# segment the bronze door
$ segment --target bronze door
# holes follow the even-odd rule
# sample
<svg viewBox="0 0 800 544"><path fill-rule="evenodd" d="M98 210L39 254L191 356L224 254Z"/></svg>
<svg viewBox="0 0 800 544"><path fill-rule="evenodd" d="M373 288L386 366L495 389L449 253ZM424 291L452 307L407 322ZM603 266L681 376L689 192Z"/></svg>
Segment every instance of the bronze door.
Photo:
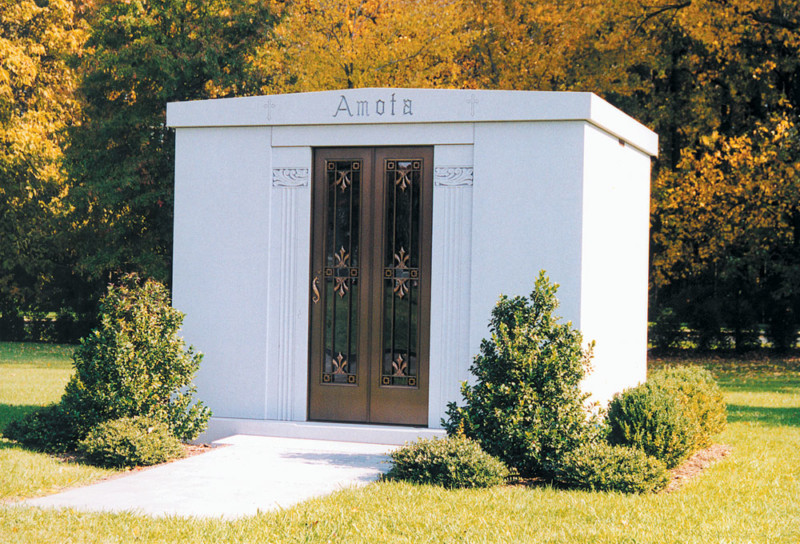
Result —
<svg viewBox="0 0 800 544"><path fill-rule="evenodd" d="M432 149L425 147L363 148L319 149L315 151L312 196L311 320L310 332L309 417L314 420L421 425L427 425L432 191Z"/></svg>

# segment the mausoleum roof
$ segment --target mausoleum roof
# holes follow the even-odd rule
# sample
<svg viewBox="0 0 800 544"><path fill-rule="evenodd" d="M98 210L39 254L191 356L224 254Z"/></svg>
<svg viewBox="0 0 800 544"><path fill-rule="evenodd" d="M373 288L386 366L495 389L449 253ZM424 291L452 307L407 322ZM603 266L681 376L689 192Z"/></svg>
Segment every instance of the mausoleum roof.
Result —
<svg viewBox="0 0 800 544"><path fill-rule="evenodd" d="M658 135L593 93L577 92L372 88L327 91L168 103L167 108L167 123L169 127L302 126L398 124L563 121L585 121L600 128L653 157L658 153Z"/></svg>

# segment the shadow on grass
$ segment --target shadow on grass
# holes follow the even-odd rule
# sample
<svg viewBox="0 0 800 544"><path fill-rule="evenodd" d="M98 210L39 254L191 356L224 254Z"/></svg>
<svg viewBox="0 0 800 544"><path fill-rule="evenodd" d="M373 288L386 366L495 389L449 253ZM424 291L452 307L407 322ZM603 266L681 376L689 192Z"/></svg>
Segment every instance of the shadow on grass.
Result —
<svg viewBox="0 0 800 544"><path fill-rule="evenodd" d="M0 404L0 434L5 429L6 425L12 421L17 420L34 411L41 408L41 406L35 405L18 405Z"/></svg>
<svg viewBox="0 0 800 544"><path fill-rule="evenodd" d="M717 380L721 388L725 391L729 392L762 393L797 394L800 393L800 381L796 378L787 379L786 377L740 378L733 378L725 377Z"/></svg>
<svg viewBox="0 0 800 544"><path fill-rule="evenodd" d="M743 422L756 423L768 426L791 426L800 427L800 408L784 407L763 407L757 406L735 405L730 404L727 406L729 423Z"/></svg>

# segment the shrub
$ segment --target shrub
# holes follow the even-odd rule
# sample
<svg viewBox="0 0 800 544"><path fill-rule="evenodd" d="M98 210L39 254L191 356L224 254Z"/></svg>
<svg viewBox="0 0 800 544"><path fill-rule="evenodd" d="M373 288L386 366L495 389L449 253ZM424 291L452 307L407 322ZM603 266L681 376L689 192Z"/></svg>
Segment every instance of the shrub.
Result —
<svg viewBox="0 0 800 544"><path fill-rule="evenodd" d="M694 448L694 430L676 397L667 390L653 383L647 382L636 387L628 389L614 396L609 405L607 414L609 442L613 444L630 446L641 449L648 454L661 460L670 468L681 462Z"/></svg>
<svg viewBox="0 0 800 544"><path fill-rule="evenodd" d="M727 421L726 405L721 391L710 372L704 369L695 367L673 367L661 370L655 373L649 378L649 382L665 390L677 400L692 429L693 437L693 449L701 449L711 445L711 437L725 429Z"/></svg>
<svg viewBox="0 0 800 544"><path fill-rule="evenodd" d="M566 454L556 471L555 480L568 487L601 491L617 491L629 493L649 493L662 489L669 482L669 474L664 463L640 450L624 446L613 446L601 440L580 447Z"/></svg>
<svg viewBox="0 0 800 544"><path fill-rule="evenodd" d="M476 442L461 436L455 436L442 439L435 438L408 444L392 453L392 467L386 475L386 479L404 480L416 483L438 485L448 488L487 487L504 483L509 471L502 462L482 450Z"/></svg>
<svg viewBox="0 0 800 544"><path fill-rule="evenodd" d="M73 356L75 373L69 382L61 402L69 410L80 414L78 435L83 436L98 423L124 417L148 416L168 424L175 436L182 440L193 440L205 427L211 412L201 403L191 403L195 390L191 382L203 356L186 347L178 334L184 315L170 306L167 289L159 283L151 280L142 282L134 275L127 275L118 285L110 287L100 306L100 324L89 336L83 339Z"/></svg>
<svg viewBox="0 0 800 544"><path fill-rule="evenodd" d="M491 339L482 341L481 351L472 364L471 371L476 377L476 385L462 384L462 390L465 404L462 408L451 402L448 406L448 420L442 422L450 435L460 432L478 442L485 451L497 457L522 476L548 476L563 455L591 437L595 426L583 404L587 397L580 389L580 384L589 369L591 350L583 351L581 334L571 327L571 323L561 324L554 312L558 305L556 295L557 285L552 284L542 271L529 298L502 296L493 310L490 322Z"/></svg>
<svg viewBox="0 0 800 544"><path fill-rule="evenodd" d="M181 455L182 449L179 441L170 431L165 423L151 418L138 416L134 417L122 418L101 423L91 430L84 439L79 442L78 449L91 462L100 466L117 467L149 466L173 459Z"/></svg>
<svg viewBox="0 0 800 544"><path fill-rule="evenodd" d="M50 453L62 453L75 447L78 439L74 414L70 413L59 404L53 404L36 410L17 420L10 422L3 431L3 436L21 443L30 448Z"/></svg>

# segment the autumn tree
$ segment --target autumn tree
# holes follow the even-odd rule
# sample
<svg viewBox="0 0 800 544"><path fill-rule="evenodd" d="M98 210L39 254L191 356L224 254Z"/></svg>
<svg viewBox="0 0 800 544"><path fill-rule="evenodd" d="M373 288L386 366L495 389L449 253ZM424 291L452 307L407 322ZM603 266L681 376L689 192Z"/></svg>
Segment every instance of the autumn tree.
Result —
<svg viewBox="0 0 800 544"><path fill-rule="evenodd" d="M694 1L670 7L665 5L661 14L672 36L680 37L680 48L671 51L671 67L681 66L662 87L659 101L682 107L689 116L670 114L652 124L658 129L663 127L669 154L661 159L654 184L652 292L656 309L669 305L680 309L685 320L702 333L701 342L709 345L724 327L733 331L737 348L752 345L759 323L767 322L774 345L786 348L794 345L800 311L800 284L797 280L799 185L797 162L797 114L800 102L800 3L757 0L731 3L714 0Z"/></svg>
<svg viewBox="0 0 800 544"><path fill-rule="evenodd" d="M655 281L663 285L690 322L701 331L724 324L733 329L738 343L747 342L746 330L762 319L767 321L774 341L780 347L790 347L798 321L797 311L800 300L800 144L796 122L784 113L759 123L749 132L732 137L714 133L704 138L698 147L686 151L676 170L660 176L655 196L658 207L660 227L654 234L654 242L662 249L654 258Z"/></svg>
<svg viewBox="0 0 800 544"><path fill-rule="evenodd" d="M20 334L21 320L18 312L42 309L58 309L60 295L57 277L70 275L64 259L60 225L68 208L65 203L69 188L63 171L62 154L65 132L75 121L80 109L73 96L76 78L68 63L70 57L79 53L84 39L84 32L74 12L72 3L65 0L38 2L26 0L0 0L0 154L0 337L13 338Z"/></svg>
<svg viewBox="0 0 800 544"><path fill-rule="evenodd" d="M458 60L471 44L472 31L467 26L468 18L462 2L457 0L295 0L288 3L281 23L275 28L274 37L261 50L257 60L265 71L274 75L270 85L262 89L266 92L294 92L377 86L422 87L442 87L459 86L464 82Z"/></svg>
<svg viewBox="0 0 800 544"><path fill-rule="evenodd" d="M624 94L636 87L636 75L627 70L644 51L634 46L620 30L614 28L619 3L596 0L584 0L577 2L563 2L559 0L523 1L499 0L466 0L463 4L476 35L468 55L463 61L472 87L526 90L589 90L602 91L616 89Z"/></svg>
<svg viewBox="0 0 800 544"><path fill-rule="evenodd" d="M732 2L721 0L654 1L622 0L539 1L469 0L476 37L462 68L473 87L591 91L597 93L655 130L660 135L660 156L654 163L652 238L651 308L655 317L667 306L677 310L680 318L701 332L700 344L726 343L723 328L732 330L738 348L752 344L760 322L767 322L776 345L792 345L799 311L793 270L798 269L794 248L798 176L791 150L797 147L796 129L800 104L799 1L747 0Z"/></svg>
<svg viewBox="0 0 800 544"><path fill-rule="evenodd" d="M653 169L651 300L652 318L668 307L703 334L701 342L711 346L733 330L737 345L747 345L760 323L766 322L777 345L792 345L800 314L798 270L798 114L800 103L800 0L651 0L359 0L221 0L180 2L176 0L0 1L0 311L6 332L18 310L71 308L96 300L105 281L122 272L134 271L162 280L169 280L172 220L173 133L164 126L166 102L238 95L376 86L594 91L659 133L661 150Z"/></svg>
<svg viewBox="0 0 800 544"><path fill-rule="evenodd" d="M257 47L266 37L274 20L274 7L266 0L214 0L210 1L134 0L127 2L100 0L88 14L90 32L80 69L82 80L79 89L84 105L83 123L73 131L68 157L75 188L69 199L79 223L76 244L79 269L86 278L106 278L132 271L163 281L171 279L174 134L164 123L167 102L255 93L268 77L254 70L251 58Z"/></svg>

